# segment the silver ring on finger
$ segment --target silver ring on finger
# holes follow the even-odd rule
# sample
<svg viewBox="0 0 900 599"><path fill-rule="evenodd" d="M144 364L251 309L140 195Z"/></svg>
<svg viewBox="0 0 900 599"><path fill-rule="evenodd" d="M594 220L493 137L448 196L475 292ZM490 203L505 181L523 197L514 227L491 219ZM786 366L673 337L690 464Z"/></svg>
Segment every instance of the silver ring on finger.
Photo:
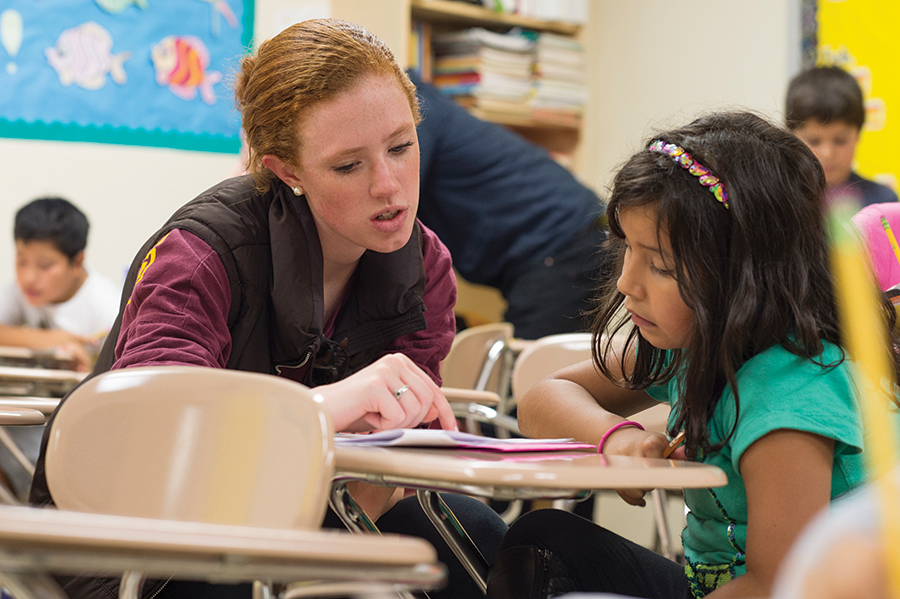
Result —
<svg viewBox="0 0 900 599"><path fill-rule="evenodd" d="M409 386L408 385L404 385L394 390L393 394L395 398L399 400L403 394L409 390Z"/></svg>

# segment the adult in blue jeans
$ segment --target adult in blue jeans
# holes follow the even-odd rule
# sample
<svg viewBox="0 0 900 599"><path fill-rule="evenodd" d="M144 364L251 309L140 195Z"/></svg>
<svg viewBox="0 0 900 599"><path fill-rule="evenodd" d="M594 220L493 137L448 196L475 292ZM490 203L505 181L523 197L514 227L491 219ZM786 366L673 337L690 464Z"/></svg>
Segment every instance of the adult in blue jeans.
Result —
<svg viewBox="0 0 900 599"><path fill-rule="evenodd" d="M600 198L548 155L544 149L501 126L475 118L438 90L410 73L421 101L422 121L417 127L420 149L420 190L419 219L434 231L451 252L456 269L466 280L498 289L509 304L504 318L515 326L515 336L531 340L549 334L588 330L582 313L590 308L598 276L604 276L604 254L599 247L607 239L602 223L606 208Z"/></svg>

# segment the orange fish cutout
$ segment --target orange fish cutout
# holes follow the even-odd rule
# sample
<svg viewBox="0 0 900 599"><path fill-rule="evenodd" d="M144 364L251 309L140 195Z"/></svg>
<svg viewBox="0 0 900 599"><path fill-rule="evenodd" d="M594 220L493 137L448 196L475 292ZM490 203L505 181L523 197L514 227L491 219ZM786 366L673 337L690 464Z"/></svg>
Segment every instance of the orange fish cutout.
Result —
<svg viewBox="0 0 900 599"><path fill-rule="evenodd" d="M159 85L168 87L177 96L185 100L193 100L199 92L204 102L211 105L217 100L212 86L222 80L222 73L217 71L207 71L210 64L209 52L205 44L196 36L167 36L154 46L151 52L151 59L156 72L156 80Z"/></svg>

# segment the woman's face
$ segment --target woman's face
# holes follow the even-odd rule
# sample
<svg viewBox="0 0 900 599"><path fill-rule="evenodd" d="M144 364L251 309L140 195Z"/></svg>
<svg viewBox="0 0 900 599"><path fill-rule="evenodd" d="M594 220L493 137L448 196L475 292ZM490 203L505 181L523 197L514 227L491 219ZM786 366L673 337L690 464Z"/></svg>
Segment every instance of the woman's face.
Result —
<svg viewBox="0 0 900 599"><path fill-rule="evenodd" d="M674 261L668 236L665 230L657 231L657 212L654 204L636 207L622 208L619 212L619 222L625 235L626 249L622 272L617 282L617 288L625 297L624 306L631 315L632 322L639 328L642 336L655 347L662 349L682 348L686 346L694 321L694 312L685 303L679 291L674 269Z"/></svg>
<svg viewBox="0 0 900 599"><path fill-rule="evenodd" d="M367 75L351 88L332 99L312 107L299 124L300 149L296 174L312 212L326 260L356 261L365 250L392 252L404 246L410 237L417 211L419 188L419 152L415 121L405 92L392 75Z"/></svg>

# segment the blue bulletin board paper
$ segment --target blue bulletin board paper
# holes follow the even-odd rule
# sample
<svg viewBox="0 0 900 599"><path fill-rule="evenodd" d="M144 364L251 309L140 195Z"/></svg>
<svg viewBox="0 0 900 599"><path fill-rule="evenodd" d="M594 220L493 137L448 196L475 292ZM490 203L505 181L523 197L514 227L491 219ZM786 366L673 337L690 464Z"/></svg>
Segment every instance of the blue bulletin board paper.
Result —
<svg viewBox="0 0 900 599"><path fill-rule="evenodd" d="M109 143L227 153L240 152L240 118L234 106L231 84L242 57L251 48L253 27L253 0L3 0L0 4L0 137Z"/></svg>

